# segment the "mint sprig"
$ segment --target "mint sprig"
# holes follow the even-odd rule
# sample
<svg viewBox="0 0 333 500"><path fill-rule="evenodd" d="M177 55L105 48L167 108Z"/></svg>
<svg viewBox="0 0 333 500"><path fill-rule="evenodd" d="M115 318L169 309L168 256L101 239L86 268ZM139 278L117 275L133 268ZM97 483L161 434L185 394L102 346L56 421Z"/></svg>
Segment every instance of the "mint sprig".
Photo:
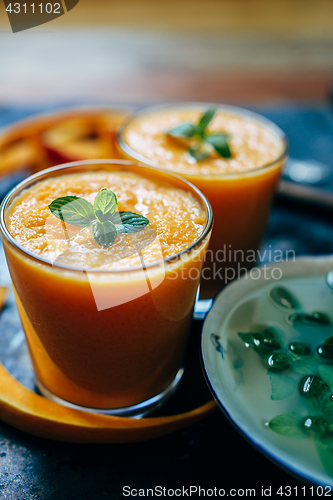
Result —
<svg viewBox="0 0 333 500"><path fill-rule="evenodd" d="M193 124L189 122L183 122L166 131L166 134L177 139L191 139L191 144L187 151L188 151L189 155L197 161L201 161L209 157L212 151L217 152L219 156L226 158L232 158L229 142L229 134L223 133L209 133L207 129L217 112L217 108L210 108L201 115L197 124Z"/></svg>
<svg viewBox="0 0 333 500"><path fill-rule="evenodd" d="M115 240L118 233L127 234L137 232L141 230L149 224L149 220L140 214L128 211L123 211L117 212L117 199L115 193L111 190L104 188L97 194L93 205L85 199L79 197L73 196L60 197L53 201L48 207L54 216L66 223L82 227L91 227L94 239L99 246L106 248L110 246Z"/></svg>
<svg viewBox="0 0 333 500"><path fill-rule="evenodd" d="M139 214L128 211L122 211L114 214L111 220L115 225L119 233L126 234L133 233L141 230L150 222L146 218Z"/></svg>
<svg viewBox="0 0 333 500"><path fill-rule="evenodd" d="M105 188L104 187L97 195L95 199L93 208L96 216L100 222L104 222L110 220L112 216L115 212L117 207L117 198L114 192Z"/></svg>
<svg viewBox="0 0 333 500"><path fill-rule="evenodd" d="M115 240L117 236L117 229L115 225L111 221L107 220L105 222L101 222L98 220L94 220L92 224L92 233L95 240L101 247L107 247L111 245Z"/></svg>
<svg viewBox="0 0 333 500"><path fill-rule="evenodd" d="M96 218L94 213L94 209L92 205L85 199L74 196L68 196L66 197L58 198L51 203L49 207L51 211L56 217L65 222L78 226L83 227L87 227L91 225L92 221Z"/></svg>
<svg viewBox="0 0 333 500"><path fill-rule="evenodd" d="M190 138L194 136L197 132L197 127L191 123L189 122L185 122L178 125L167 131L167 134L177 138Z"/></svg>

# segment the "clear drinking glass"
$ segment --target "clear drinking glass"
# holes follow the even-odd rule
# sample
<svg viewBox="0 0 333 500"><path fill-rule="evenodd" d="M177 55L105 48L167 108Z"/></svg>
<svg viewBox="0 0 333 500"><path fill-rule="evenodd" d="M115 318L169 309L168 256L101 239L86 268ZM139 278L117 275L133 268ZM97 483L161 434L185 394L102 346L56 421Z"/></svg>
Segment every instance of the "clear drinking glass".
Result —
<svg viewBox="0 0 333 500"><path fill-rule="evenodd" d="M143 164L158 167L179 174L197 186L210 202L214 215L214 227L202 273L201 290L201 298L213 298L227 282L238 277L255 265L258 250L262 241L269 216L272 202L288 153L288 147L285 134L277 125L259 114L241 108L219 104L203 103L177 103L146 108L129 116L121 126L118 138L120 147L125 158L133 159ZM174 140L167 138L159 144L160 151L166 150L170 144L169 155L164 156L163 161L157 161L156 154L152 160L152 142L146 151L138 151L128 143L128 134L133 128L148 118L168 113L193 111L202 113L210 108L217 108L219 112L232 117L240 117L249 123L254 122L259 124L274 135L280 144L280 152L273 160L266 164L260 164L248 171L227 173L200 171L200 161L192 170L190 164L185 170L179 166L173 156ZM149 135L150 131L146 126L145 134Z"/></svg>
<svg viewBox="0 0 333 500"><path fill-rule="evenodd" d="M212 213L209 203L196 187L181 177L149 167L142 167L123 160L98 160L70 163L42 171L28 178L11 191L1 205L1 234L19 311L33 364L38 388L45 397L63 404L87 410L126 416L142 416L163 403L175 391L183 372L183 361L204 254L208 246L212 225ZM120 267L112 270L103 268L78 268L43 258L22 247L9 232L7 223L10 207L22 191L31 189L36 183L60 176L98 171L119 171L133 173L170 184L191 194L199 203L205 213L205 228L200 237L184 250L174 255L149 263L144 263L144 252L138 249L142 265L134 267ZM154 234L153 239L158 243L159 234Z"/></svg>

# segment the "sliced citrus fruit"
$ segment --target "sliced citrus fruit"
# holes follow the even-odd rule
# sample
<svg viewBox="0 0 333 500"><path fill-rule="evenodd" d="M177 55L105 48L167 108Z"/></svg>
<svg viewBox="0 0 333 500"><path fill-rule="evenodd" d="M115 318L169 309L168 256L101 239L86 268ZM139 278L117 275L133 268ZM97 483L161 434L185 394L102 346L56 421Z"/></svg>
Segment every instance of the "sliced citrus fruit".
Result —
<svg viewBox="0 0 333 500"><path fill-rule="evenodd" d="M217 406L213 400L191 411L177 415L162 417L135 419L127 417L117 417L87 412L66 407L46 399L29 390L16 380L0 362L0 419L16 428L36 436L53 440L78 443L114 443L137 442L151 439L165 435L178 430L199 421L213 412Z"/></svg>

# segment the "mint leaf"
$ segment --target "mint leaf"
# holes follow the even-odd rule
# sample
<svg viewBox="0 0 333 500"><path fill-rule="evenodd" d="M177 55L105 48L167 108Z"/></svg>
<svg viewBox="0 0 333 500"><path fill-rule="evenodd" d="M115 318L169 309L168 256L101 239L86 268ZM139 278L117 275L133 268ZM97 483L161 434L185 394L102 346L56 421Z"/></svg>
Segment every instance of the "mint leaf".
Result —
<svg viewBox="0 0 333 500"><path fill-rule="evenodd" d="M95 218L94 209L91 203L86 200L85 199L73 196L68 196L66 197L62 197L55 200L48 206L53 215L66 223L71 224L82 227L86 227L90 226L92 222Z"/></svg>
<svg viewBox="0 0 333 500"><path fill-rule="evenodd" d="M104 188L97 194L94 203L94 209L96 217L102 222L107 221L105 220L110 220L112 216L115 212L117 207L117 199L115 193L111 190Z"/></svg>
<svg viewBox="0 0 333 500"><path fill-rule="evenodd" d="M301 396L308 398L318 398L322 393L328 389L328 385L317 375L310 375L303 377L300 383L299 388Z"/></svg>
<svg viewBox="0 0 333 500"><path fill-rule="evenodd" d="M210 134L206 132L207 127L212 121L218 110L217 108L211 108L204 112L199 119L197 126L189 122L184 122L166 131L166 134L176 138L193 139L188 150L189 155L197 161L202 161L209 157L211 153L215 150L221 157L228 158L232 157L228 139L229 139L229 135L225 133L214 133Z"/></svg>
<svg viewBox="0 0 333 500"><path fill-rule="evenodd" d="M108 247L114 242L117 236L117 230L115 225L110 221L101 222L97 220L92 223L92 233L95 240L97 244L104 248Z"/></svg>
<svg viewBox="0 0 333 500"><path fill-rule="evenodd" d="M84 199L74 196L69 196L56 199L48 206L51 212L58 218L64 222L78 226L85 227L92 226L92 233L95 240L99 245L105 248L111 245L116 240L117 232L125 234L134 233L139 231L149 224L149 220L140 214L135 213L128 211L116 212L117 204L117 199L115 193L111 190L104 188L97 194L93 205ZM153 230L149 236L145 235L141 244L148 246L147 241L153 237L156 238L156 230Z"/></svg>
<svg viewBox="0 0 333 500"><path fill-rule="evenodd" d="M327 437L318 433L316 433L314 437L316 448L319 455L321 461L325 470L328 475L333 476L333 437L332 433L328 433Z"/></svg>
<svg viewBox="0 0 333 500"><path fill-rule="evenodd" d="M319 367L319 374L324 381L329 387L332 392L333 390L333 367L332 365L320 364Z"/></svg>
<svg viewBox="0 0 333 500"><path fill-rule="evenodd" d="M295 412L291 412L285 414L279 415L272 418L269 423L269 427L275 432L281 435L292 437L298 439L303 439L308 437L303 425L304 417L300 414Z"/></svg>
<svg viewBox="0 0 333 500"><path fill-rule="evenodd" d="M128 211L122 211L115 214L112 219L113 222L116 226L118 232L124 234L133 233L142 230L145 226L149 224L149 220L145 217L143 215Z"/></svg>
<svg viewBox="0 0 333 500"><path fill-rule="evenodd" d="M193 158L197 161L201 161L209 157L209 152L202 143L200 144L199 142L199 145L197 147L188 149L188 152L192 158Z"/></svg>
<svg viewBox="0 0 333 500"><path fill-rule="evenodd" d="M296 387L296 383L294 379L286 375L281 375L271 372L267 372L270 378L271 386L271 400L275 401L279 401L288 398L294 391Z"/></svg>
<svg viewBox="0 0 333 500"><path fill-rule="evenodd" d="M308 406L309 410L312 414L319 415L328 419L333 423L333 401L330 396L331 394L330 390L324 390L319 393L316 397L308 398Z"/></svg>
<svg viewBox="0 0 333 500"><path fill-rule="evenodd" d="M292 365L292 370L297 373L303 375L308 375L309 373L316 374L317 374L318 370L318 363L315 358L311 357L309 358L303 359L301 358L294 361Z"/></svg>
<svg viewBox="0 0 333 500"><path fill-rule="evenodd" d="M289 290L284 287L280 286L276 286L278 287L273 287L270 292L270 296L273 301L278 305L286 309L300 309L300 305L297 299Z"/></svg>
<svg viewBox="0 0 333 500"><path fill-rule="evenodd" d="M290 357L286 354L282 352L273 352L275 353L271 354L267 360L268 366L268 370L269 370L273 372L281 372L286 370L290 367L292 363Z"/></svg>
<svg viewBox="0 0 333 500"><path fill-rule="evenodd" d="M207 127L211 122L217 112L217 108L211 108L204 112L200 118L198 123L198 127L201 135L203 135L204 134Z"/></svg>
<svg viewBox="0 0 333 500"><path fill-rule="evenodd" d="M327 314L319 312L313 312L312 314L302 313L297 313L293 314L288 317L289 321L294 325L295 324L302 323L306 325L321 326L329 326L331 323L330 319Z"/></svg>
<svg viewBox="0 0 333 500"><path fill-rule="evenodd" d="M168 130L166 133L171 136L177 138L191 138L197 133L197 129L192 123L188 122L184 122Z"/></svg>
<svg viewBox="0 0 333 500"><path fill-rule="evenodd" d="M326 338L322 345L322 349L323 353L324 356L331 359L333 356L333 336L329 336L331 337Z"/></svg>
<svg viewBox="0 0 333 500"><path fill-rule="evenodd" d="M65 205L68 203L72 202L75 200L79 199L79 197L75 196L67 196L65 197L60 197L53 201L48 206L52 213L59 210ZM57 217L60 218L62 217Z"/></svg>
<svg viewBox="0 0 333 500"><path fill-rule="evenodd" d="M231 157L231 153L228 140L229 136L228 134L210 134L205 136L205 138L206 142L207 142L214 147L215 151L222 157L226 158L230 158Z"/></svg>
<svg viewBox="0 0 333 500"><path fill-rule="evenodd" d="M277 350L281 347L279 342L274 338L269 328L262 333L243 333L239 332L238 335L243 341L246 344L250 347L262 358L266 359Z"/></svg>

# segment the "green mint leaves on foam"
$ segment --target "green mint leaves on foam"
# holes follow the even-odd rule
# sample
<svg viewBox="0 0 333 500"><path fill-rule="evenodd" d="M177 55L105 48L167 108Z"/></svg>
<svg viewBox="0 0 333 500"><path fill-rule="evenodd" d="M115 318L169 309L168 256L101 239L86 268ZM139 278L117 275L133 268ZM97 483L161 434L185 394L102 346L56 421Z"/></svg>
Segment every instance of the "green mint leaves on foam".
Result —
<svg viewBox="0 0 333 500"><path fill-rule="evenodd" d="M52 202L49 206L49 208L54 215L61 220L68 223L78 226L83 227L87 227L91 225L92 221L96 218L95 215L93 206L89 202L84 199L74 196L68 196L66 197L58 198Z"/></svg>
<svg viewBox="0 0 333 500"><path fill-rule="evenodd" d="M141 230L150 222L145 217L139 214L127 211L122 211L114 214L111 220L115 225L118 232L124 234L128 234L136 232Z"/></svg>
<svg viewBox="0 0 333 500"><path fill-rule="evenodd" d="M167 131L166 134L177 139L191 140L191 144L187 151L188 151L189 155L197 161L202 161L209 157L213 151L217 152L220 157L227 158L231 158L231 152L229 144L229 134L223 133L209 133L207 130L208 125L210 124L217 112L217 108L211 108L202 114L197 124L193 124L189 122L181 123Z"/></svg>
<svg viewBox="0 0 333 500"><path fill-rule="evenodd" d="M94 239L99 246L105 248L111 245L115 240L117 236L117 229L115 225L111 221L107 220L104 223L98 220L94 220L91 227L92 228L92 232Z"/></svg>
<svg viewBox="0 0 333 500"><path fill-rule="evenodd" d="M97 195L93 205L85 199L74 196L59 197L48 206L53 215L62 221L66 223L81 227L91 227L93 237L97 244L105 249L114 243L118 233L127 234L137 232L141 230L149 224L149 220L145 217L137 213L126 211L117 212L117 198L113 191L103 188Z"/></svg>
<svg viewBox="0 0 333 500"><path fill-rule="evenodd" d="M111 221L112 215L116 212L117 204L117 200L116 196L114 192L105 188L104 187L97 195L95 199L93 208L96 216L100 222Z"/></svg>
<svg viewBox="0 0 333 500"><path fill-rule="evenodd" d="M216 114L217 110L216 108L212 108L207 110L207 111L203 113L199 120L197 127L202 135L204 134L206 129L213 119Z"/></svg>

